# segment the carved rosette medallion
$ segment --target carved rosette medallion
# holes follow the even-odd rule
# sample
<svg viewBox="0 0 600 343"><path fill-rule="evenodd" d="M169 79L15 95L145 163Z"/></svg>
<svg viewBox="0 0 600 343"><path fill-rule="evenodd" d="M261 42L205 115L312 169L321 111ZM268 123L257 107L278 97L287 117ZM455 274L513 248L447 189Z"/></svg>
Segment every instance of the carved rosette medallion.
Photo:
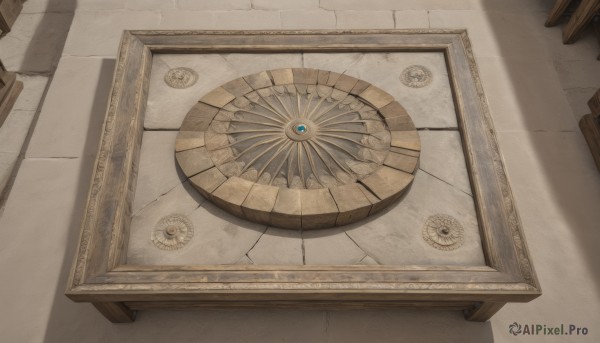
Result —
<svg viewBox="0 0 600 343"><path fill-rule="evenodd" d="M449 215L441 214L438 214L428 217L422 231L423 237L426 242L433 247L440 250L444 250L448 251L457 249L463 244L464 236L464 229L458 220Z"/></svg>
<svg viewBox="0 0 600 343"><path fill-rule="evenodd" d="M417 131L405 109L386 92L364 81L345 75L321 70L300 68L265 71L231 81L203 96L190 111L182 124L176 143L176 154L179 165L194 186L207 198L230 213L253 221L286 228L322 228L346 224L362 219L394 202L412 182L418 161L420 143Z"/></svg>
<svg viewBox="0 0 600 343"><path fill-rule="evenodd" d="M172 215L166 216L160 219L152 232L151 239L155 246L163 250L176 250L181 248L190 241L193 236L193 226L190 220L186 216L179 214L174 214Z"/></svg>
<svg viewBox="0 0 600 343"><path fill-rule="evenodd" d="M198 74L193 70L189 68L182 67L178 67L169 70L165 75L164 79L166 84L173 88L181 89L188 88L195 84L198 78Z"/></svg>
<svg viewBox="0 0 600 343"><path fill-rule="evenodd" d="M426 86L430 84L432 80L432 74L430 70L424 66L420 65L412 65L403 70L401 74L400 78L403 84L409 87L416 88L421 88Z"/></svg>

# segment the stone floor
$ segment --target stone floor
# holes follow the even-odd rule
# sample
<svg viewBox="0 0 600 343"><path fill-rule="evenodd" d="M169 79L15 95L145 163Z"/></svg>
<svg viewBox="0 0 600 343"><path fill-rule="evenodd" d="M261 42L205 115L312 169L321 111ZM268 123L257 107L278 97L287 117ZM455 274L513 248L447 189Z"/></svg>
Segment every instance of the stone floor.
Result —
<svg viewBox="0 0 600 343"><path fill-rule="evenodd" d="M470 342L597 342L600 338L600 299L599 228L600 178L576 122L587 110L584 102L600 85L600 64L595 60L599 48L590 34L571 46L561 45L560 28L542 27L551 0L417 0L404 1L382 0L257 0L207 1L177 0L148 1L134 0L28 0L11 34L0 39L0 57L9 69L19 72L26 90L13 114L28 111L36 126L30 138L20 130L27 148L0 218L0 228L5 238L0 244L1 296L0 331L7 342L106 342L129 341L159 342L168 340L221 342L226 341L361 342L365 341ZM342 311L242 310L181 312L155 311L141 313L135 325L110 325L91 305L73 303L63 295L75 247L112 76L121 29L271 29L394 28L467 28L470 36L531 253L545 294L528 304L508 304L487 323L465 322L460 313L399 310ZM590 328L587 336L551 337L540 336L514 337L507 330L512 322L544 325L573 324ZM2 139L1 150L21 150L6 147Z"/></svg>

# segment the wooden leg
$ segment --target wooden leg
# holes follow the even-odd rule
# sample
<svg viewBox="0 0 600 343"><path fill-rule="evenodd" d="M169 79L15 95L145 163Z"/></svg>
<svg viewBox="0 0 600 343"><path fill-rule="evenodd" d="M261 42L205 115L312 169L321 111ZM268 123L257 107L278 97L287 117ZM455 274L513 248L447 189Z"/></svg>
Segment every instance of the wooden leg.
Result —
<svg viewBox="0 0 600 343"><path fill-rule="evenodd" d="M564 13L567 8L573 0L556 0L554 5L550 12L545 24L546 27L550 27L556 25L561 17Z"/></svg>
<svg viewBox="0 0 600 343"><path fill-rule="evenodd" d="M114 323L130 323L134 321L136 316L136 312L130 309L122 303L118 302L102 302L100 303L93 303L97 310L101 312L108 320Z"/></svg>
<svg viewBox="0 0 600 343"><path fill-rule="evenodd" d="M565 27L563 31L563 44L569 44L574 43L581 33L585 29L586 25L590 23L593 17L600 8L600 0L582 0L575 12L570 19L568 23Z"/></svg>
<svg viewBox="0 0 600 343"><path fill-rule="evenodd" d="M465 318L470 321L484 322L488 320L506 304L504 303L488 302L484 302L477 306L472 309L465 311Z"/></svg>
<svg viewBox="0 0 600 343"><path fill-rule="evenodd" d="M579 125L589 147L597 167L600 172L600 117L597 117L591 114L587 114L580 120Z"/></svg>

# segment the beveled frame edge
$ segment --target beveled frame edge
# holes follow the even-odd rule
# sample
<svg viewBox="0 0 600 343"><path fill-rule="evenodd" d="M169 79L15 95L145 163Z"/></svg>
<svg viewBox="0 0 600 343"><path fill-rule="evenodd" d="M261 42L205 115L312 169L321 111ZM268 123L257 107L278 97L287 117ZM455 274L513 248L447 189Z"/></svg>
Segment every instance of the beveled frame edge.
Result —
<svg viewBox="0 0 600 343"><path fill-rule="evenodd" d="M229 300L261 295L282 296L286 291L288 297L301 299L348 294L357 299L373 299L376 295L383 299L407 300L422 299L485 301L502 302L531 300L542 293L533 269L494 132L492 123L466 30L335 30L331 31L125 31L121 41L109 103L76 253L66 292L75 301L123 301L148 300L150 292L157 292L172 299L185 300L215 299L221 296ZM440 268L433 266L217 266L176 267L180 273L169 267L120 265L124 260L123 252L135 184L144 110L153 53L171 53L200 52L211 53L232 51L242 52L366 51L445 51L468 167L473 187L485 256L490 268ZM335 44L241 45L235 40L252 38L258 35L288 40L304 36L336 37ZM437 37L437 43L407 46L380 44L384 37L401 36ZM486 144L493 162L491 171L480 163L486 152L476 150L465 127L479 123L480 141ZM230 44L204 46L198 43L216 36L230 37ZM502 207L498 209L487 193L489 187L502 197ZM344 45L339 38L359 42L361 38L382 38L370 43ZM155 282L158 273L174 276L170 282ZM298 275L309 275L321 282L308 283L298 279ZM257 278L271 272L271 282L258 282ZM346 282L323 279L322 275L335 275ZM104 246L91 245L95 238L103 238ZM236 280L226 274L232 271L243 277ZM123 87L126 77L134 87ZM182 284L181 273L186 273L186 282ZM491 215L501 223L490 223ZM478 116L480 123L469 121ZM125 143L118 141L118 137L125 137ZM126 195L120 199L115 196L121 193ZM469 111L474 117L465 119ZM482 185L483 176L489 181Z"/></svg>

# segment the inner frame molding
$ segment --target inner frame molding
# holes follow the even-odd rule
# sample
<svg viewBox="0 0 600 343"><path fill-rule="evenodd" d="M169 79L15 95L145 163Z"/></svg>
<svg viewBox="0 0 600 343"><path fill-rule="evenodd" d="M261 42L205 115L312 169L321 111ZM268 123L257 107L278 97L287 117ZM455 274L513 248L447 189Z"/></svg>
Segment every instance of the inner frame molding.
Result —
<svg viewBox="0 0 600 343"><path fill-rule="evenodd" d="M350 308L381 307L422 307L463 310L468 320L486 321L507 302L528 302L542 294L534 271L499 149L492 122L466 30L335 30L331 31L124 31L120 45L110 98L91 182L77 250L65 295L77 302L90 302L112 322L132 322L137 310L157 308L255 307ZM293 53L316 52L444 52L466 161L472 188L486 263L485 267L431 265L425 266L395 266L373 265L339 266L198 265L190 266L126 265L126 253L138 165L153 53Z"/></svg>

